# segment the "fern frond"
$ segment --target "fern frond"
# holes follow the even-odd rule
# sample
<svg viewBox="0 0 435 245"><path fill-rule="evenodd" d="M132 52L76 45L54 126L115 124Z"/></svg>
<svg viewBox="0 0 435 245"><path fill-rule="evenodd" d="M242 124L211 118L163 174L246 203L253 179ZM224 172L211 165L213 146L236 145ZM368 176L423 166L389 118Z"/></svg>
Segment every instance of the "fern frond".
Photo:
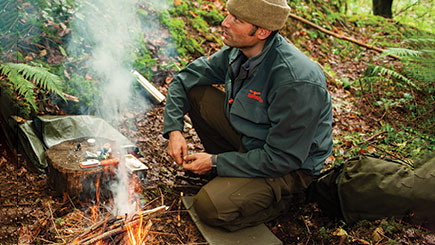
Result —
<svg viewBox="0 0 435 245"><path fill-rule="evenodd" d="M11 69L15 70L23 76L26 80L31 80L39 87L43 88L43 89L56 94L63 97L60 78L56 75L51 73L45 68L32 66L25 64L10 63L6 63Z"/></svg>
<svg viewBox="0 0 435 245"><path fill-rule="evenodd" d="M61 81L59 77L51 73L47 69L40 67L36 67L25 64L7 63L0 64L0 73L7 75L9 80L13 85L18 94L24 97L29 104L36 110L36 96L34 92L34 88L39 87L45 90L58 95L63 98L64 98L61 86Z"/></svg>
<svg viewBox="0 0 435 245"><path fill-rule="evenodd" d="M420 88L413 82L404 76L397 72L393 70L380 66L371 66L371 70L369 73L370 75L375 76L379 74L383 75L387 75L397 79L404 82L418 90L420 90Z"/></svg>
<svg viewBox="0 0 435 245"><path fill-rule="evenodd" d="M404 44L410 44L410 45L422 48L435 48L435 38L431 37L418 37L414 38L410 38L403 41Z"/></svg>
<svg viewBox="0 0 435 245"><path fill-rule="evenodd" d="M404 58L411 57L420 57L423 55L423 51L407 49L405 48L390 48L388 49L382 53L382 56L386 56L393 55L401 57L406 57Z"/></svg>
<svg viewBox="0 0 435 245"><path fill-rule="evenodd" d="M371 83L382 82L389 82L390 80L384 77L378 76L365 76L358 79L358 81L363 82Z"/></svg>
<svg viewBox="0 0 435 245"><path fill-rule="evenodd" d="M22 77L16 70L12 69L8 66L1 64L0 66L0 70L3 74L7 75L9 80L12 84L15 91L17 91L18 95L23 96L28 103L36 110L37 109L36 102L36 96L34 92L35 85Z"/></svg>

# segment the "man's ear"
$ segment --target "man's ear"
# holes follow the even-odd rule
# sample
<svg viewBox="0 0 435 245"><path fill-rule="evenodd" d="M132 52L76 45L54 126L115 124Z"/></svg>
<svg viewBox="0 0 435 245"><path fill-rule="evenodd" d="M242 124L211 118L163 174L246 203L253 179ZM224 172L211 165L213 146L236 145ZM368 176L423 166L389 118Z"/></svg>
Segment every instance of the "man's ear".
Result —
<svg viewBox="0 0 435 245"><path fill-rule="evenodd" d="M266 38L273 32L267 29L265 29L261 27L259 27L257 31L257 37L262 40L266 39Z"/></svg>

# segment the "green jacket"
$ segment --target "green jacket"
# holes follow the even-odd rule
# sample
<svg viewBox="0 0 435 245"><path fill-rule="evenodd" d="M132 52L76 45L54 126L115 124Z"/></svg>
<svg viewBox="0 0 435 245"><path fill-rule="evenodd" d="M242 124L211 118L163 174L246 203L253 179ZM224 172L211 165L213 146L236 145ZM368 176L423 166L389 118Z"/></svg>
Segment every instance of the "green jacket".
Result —
<svg viewBox="0 0 435 245"><path fill-rule="evenodd" d="M225 113L231 124L242 136L242 143L247 152L228 152L219 154L217 158L217 171L219 176L248 177L276 177L285 175L294 170L302 169L314 175L320 174L325 159L332 153L332 112L331 99L327 89L323 72L316 64L278 34L268 40L262 52L259 56L263 56L262 60L255 71L247 77L236 94L232 97L232 82L229 72L229 66L242 53L238 48L225 47L208 58L204 57L197 59L180 72L173 80L169 87L165 110L163 135L167 138L170 131L183 129L183 116L189 109L186 93L194 86L199 85L221 84L225 83L226 95L226 100L233 103L225 103Z"/></svg>

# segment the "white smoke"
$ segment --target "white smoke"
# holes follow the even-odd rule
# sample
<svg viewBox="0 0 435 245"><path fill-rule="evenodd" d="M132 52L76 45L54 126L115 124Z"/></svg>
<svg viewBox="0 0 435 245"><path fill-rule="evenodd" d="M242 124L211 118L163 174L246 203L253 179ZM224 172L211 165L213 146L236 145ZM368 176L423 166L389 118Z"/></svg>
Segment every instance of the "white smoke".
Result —
<svg viewBox="0 0 435 245"><path fill-rule="evenodd" d="M73 35L76 40L74 43L82 45L88 50L90 56L89 58L88 67L100 82L99 86L102 94L101 101L98 101L99 106L98 111L101 116L110 122L116 121L123 109L127 108L129 100L132 98L130 94L132 84L134 79L130 72L133 60L134 49L137 41L140 36L140 23L138 23L136 16L135 0L80 0L78 4L80 6L73 20Z"/></svg>
<svg viewBox="0 0 435 245"><path fill-rule="evenodd" d="M133 183L132 182L125 164L119 164L118 168L116 172L117 181L112 183L111 189L114 197L114 206L112 212L116 216L120 215L129 214L136 212L140 204L138 201L140 197L139 193L134 193L134 188L132 187Z"/></svg>
<svg viewBox="0 0 435 245"><path fill-rule="evenodd" d="M148 106L145 99L139 100L138 96L132 96L130 92L133 85L136 81L131 72L134 60L134 53L138 48L138 44L144 33L145 27L140 24L136 9L140 1L136 0L80 0L76 2L78 8L71 24L73 38L68 49L72 54L90 60L87 64L89 69L92 73L92 78L99 82L100 90L102 94L97 111L100 116L113 125L118 124L129 105L135 105L141 107L145 110ZM122 160L118 167L116 179L111 187L114 198L113 215L119 215L130 214L136 211L137 205L137 197L132 196L131 189L131 182L128 171ZM160 10L168 7L166 1L155 1L155 8ZM155 17L150 25L146 25L147 28L159 26Z"/></svg>

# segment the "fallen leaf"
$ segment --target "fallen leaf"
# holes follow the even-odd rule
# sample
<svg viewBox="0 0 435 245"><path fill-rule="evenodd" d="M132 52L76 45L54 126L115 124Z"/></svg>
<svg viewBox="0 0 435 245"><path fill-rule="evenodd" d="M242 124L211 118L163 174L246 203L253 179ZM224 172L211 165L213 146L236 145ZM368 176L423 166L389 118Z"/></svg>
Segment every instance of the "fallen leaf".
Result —
<svg viewBox="0 0 435 245"><path fill-rule="evenodd" d="M346 231L344 229L340 228L339 228L333 232L333 235L336 236L341 236L339 237L343 236L347 236L348 235Z"/></svg>
<svg viewBox="0 0 435 245"><path fill-rule="evenodd" d="M21 226L19 230L19 238L20 244L31 244L33 241L33 235L30 229L25 226Z"/></svg>
<svg viewBox="0 0 435 245"><path fill-rule="evenodd" d="M67 79L70 79L70 76L68 72L66 71L68 70L64 70L64 74Z"/></svg>
<svg viewBox="0 0 435 245"><path fill-rule="evenodd" d="M189 12L193 15L191 16L197 17L198 15L198 14L192 11Z"/></svg>
<svg viewBox="0 0 435 245"><path fill-rule="evenodd" d="M88 74L86 74L85 77L87 80L92 80L92 77Z"/></svg>
<svg viewBox="0 0 435 245"><path fill-rule="evenodd" d="M47 53L46 49L45 49L41 51L39 55L41 57L45 56Z"/></svg>
<svg viewBox="0 0 435 245"><path fill-rule="evenodd" d="M372 240L377 242L383 239L384 232L382 228L383 227L378 227L373 231L372 236Z"/></svg>

